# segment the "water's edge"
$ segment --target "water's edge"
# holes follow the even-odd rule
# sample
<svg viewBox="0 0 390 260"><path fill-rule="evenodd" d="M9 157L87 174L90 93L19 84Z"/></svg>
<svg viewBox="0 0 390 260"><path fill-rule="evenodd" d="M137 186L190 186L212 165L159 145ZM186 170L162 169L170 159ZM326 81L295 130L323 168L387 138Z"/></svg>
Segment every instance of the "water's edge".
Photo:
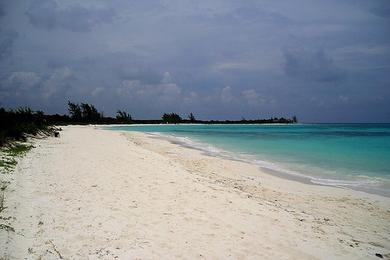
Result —
<svg viewBox="0 0 390 260"><path fill-rule="evenodd" d="M151 138L166 140L173 144L179 145L186 148L194 149L200 151L205 155L230 160L243 162L255 165L259 167L264 172L275 176L281 178L296 181L307 184L343 188L354 190L387 197L390 197L390 191L386 189L376 188L365 186L365 184L375 184L377 181L370 177L367 177L367 183L365 183L339 179L329 179L306 175L301 173L282 168L278 165L272 162L265 161L261 161L257 159L250 158L244 154L239 154L221 149L209 144L193 140L189 137L176 136L171 134L156 132L139 132L143 134L146 134Z"/></svg>

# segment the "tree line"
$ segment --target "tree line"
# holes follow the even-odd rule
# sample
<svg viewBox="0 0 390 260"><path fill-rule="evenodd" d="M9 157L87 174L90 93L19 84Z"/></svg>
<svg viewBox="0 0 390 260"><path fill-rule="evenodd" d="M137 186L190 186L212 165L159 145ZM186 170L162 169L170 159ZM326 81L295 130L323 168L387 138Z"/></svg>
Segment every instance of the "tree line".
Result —
<svg viewBox="0 0 390 260"><path fill-rule="evenodd" d="M104 117L102 112L99 112L93 105L84 103L79 104L68 101L68 109L70 117L70 122L75 123L110 124L116 123L119 124L130 124L134 123L141 124L159 124L163 123L165 124L192 123L215 124L254 124L277 123L290 124L298 122L296 115L291 118L277 117L266 119L253 119L249 120L245 119L237 120L197 120L192 112L188 116L188 118L182 118L178 113L164 113L160 119L154 120L145 120L139 119L137 120L133 119L131 115L125 111L118 110L115 118L109 117Z"/></svg>
<svg viewBox="0 0 390 260"><path fill-rule="evenodd" d="M182 123L190 123L213 124L266 124L270 123L291 124L297 123L298 121L296 116L293 116L290 120L290 118L279 117L281 118L276 117L267 119L252 119L248 120L244 118L240 120L197 120L193 114L193 113L188 114L188 119L184 119L179 116L178 114L174 113L165 113L162 117L161 123L175 124Z"/></svg>
<svg viewBox="0 0 390 260"><path fill-rule="evenodd" d="M152 120L133 119L131 115L127 112L122 110L118 110L115 117L110 117L104 116L103 112L99 112L94 105L86 103L75 103L68 100L68 115L58 115L60 114L47 115L42 111L34 111L27 107L18 108L14 110L10 109L0 108L0 147L9 141L16 140L24 140L29 135L37 135L38 133L49 134L55 130L55 125L82 124L180 124L192 123L215 124L253 124L276 123L290 124L299 122L295 116L290 119L281 117L281 118L258 119L248 120L244 119L238 120L197 120L191 112L187 118L182 118L179 114L173 113L164 113L160 119Z"/></svg>
<svg viewBox="0 0 390 260"><path fill-rule="evenodd" d="M42 111L33 111L29 108L19 108L15 110L7 110L3 108L0 108L0 146L2 146L11 140L26 140L26 137L30 135L34 136L38 134L38 133L47 134L52 131L52 127L48 124L44 114Z"/></svg>

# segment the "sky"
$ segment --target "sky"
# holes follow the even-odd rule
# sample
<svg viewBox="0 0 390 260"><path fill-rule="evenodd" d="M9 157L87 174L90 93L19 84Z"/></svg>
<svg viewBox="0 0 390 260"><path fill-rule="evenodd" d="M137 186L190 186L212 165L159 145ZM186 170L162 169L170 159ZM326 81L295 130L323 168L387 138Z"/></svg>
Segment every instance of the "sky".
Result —
<svg viewBox="0 0 390 260"><path fill-rule="evenodd" d="M118 109L126 110L135 118L160 118L163 112L175 112L185 117L192 111L198 119L242 119L297 116L301 122L390 122L390 0L279 0L125 0L69 0L65 1L47 0L0 0L0 106L11 108L26 106L49 113L67 113L67 101L92 103L106 115L113 116Z"/></svg>

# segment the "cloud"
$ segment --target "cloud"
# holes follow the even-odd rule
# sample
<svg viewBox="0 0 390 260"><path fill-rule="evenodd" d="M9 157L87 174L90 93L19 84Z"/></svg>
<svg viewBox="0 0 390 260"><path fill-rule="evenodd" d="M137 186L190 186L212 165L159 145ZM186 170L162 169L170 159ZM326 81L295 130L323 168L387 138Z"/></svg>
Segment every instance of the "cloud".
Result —
<svg viewBox="0 0 390 260"><path fill-rule="evenodd" d="M153 101L151 102L167 103L171 102L180 103L183 97L181 96L182 90L179 86L174 83L166 83L162 82L157 84L145 84L138 80L124 80L121 84L116 90L117 94L122 97L125 96L133 99L137 99L142 100L148 102Z"/></svg>
<svg viewBox="0 0 390 260"><path fill-rule="evenodd" d="M184 97L183 102L184 104L189 105L197 105L199 94L194 91L190 91L188 95Z"/></svg>
<svg viewBox="0 0 390 260"><path fill-rule="evenodd" d="M14 42L18 35L16 32L8 30L2 30L0 27L0 61L10 56L12 52L12 47L14 43Z"/></svg>
<svg viewBox="0 0 390 260"><path fill-rule="evenodd" d="M93 89L91 93L92 96L95 97L99 95L104 92L105 88L101 87L96 87L98 88Z"/></svg>
<svg viewBox="0 0 390 260"><path fill-rule="evenodd" d="M171 83L172 81L172 77L170 73L169 72L165 72L163 76L163 79L160 81L163 83Z"/></svg>
<svg viewBox="0 0 390 260"><path fill-rule="evenodd" d="M0 3L0 19L4 16L6 15L5 8L4 9L4 4L2 3Z"/></svg>
<svg viewBox="0 0 390 260"><path fill-rule="evenodd" d="M59 28L75 32L89 32L95 26L102 23L111 22L114 16L114 12L113 9L87 8L80 5L74 5L62 8L55 1L49 0L40 0L33 3L25 13L31 24L38 28L42 29L51 30Z"/></svg>
<svg viewBox="0 0 390 260"><path fill-rule="evenodd" d="M239 61L232 61L230 62L219 62L212 66L213 69L222 71L224 70L228 71L239 70L252 70L257 67L256 66L256 65L246 61L247 62Z"/></svg>
<svg viewBox="0 0 390 260"><path fill-rule="evenodd" d="M386 3L378 7L373 8L369 11L372 11L370 12L380 17L385 18L390 18L390 5L388 1L386 1Z"/></svg>
<svg viewBox="0 0 390 260"><path fill-rule="evenodd" d="M47 99L51 97L55 94L61 91L61 92L65 91L70 87L69 84L69 80L73 78L73 73L70 68L66 67L62 67L64 68L57 69L52 73L48 79L43 82L42 83L42 90L41 88L43 98Z"/></svg>
<svg viewBox="0 0 390 260"><path fill-rule="evenodd" d="M292 111L303 120L324 120L332 117L332 111L321 111L311 98L315 97L323 103L322 109L343 104L343 114L357 114L352 105L364 107L365 102L381 97L381 101L373 101L367 110L372 112L373 118L389 118L382 111L390 111L390 56L387 0L368 1L321 1L299 0L295 3L284 1L258 1L212 0L208 1L178 0L125 1L121 0L102 1L90 0L81 1L37 0L1 1L0 10L0 78L2 103L12 107L30 104L49 113L66 112L66 99L94 104L108 115L113 115L118 108L125 109L140 118L145 117L154 118L159 117L162 111L184 113L192 112L204 118L258 117L259 111L266 116L285 116ZM343 103L341 96L348 97L349 102Z"/></svg>
<svg viewBox="0 0 390 260"><path fill-rule="evenodd" d="M291 77L299 78L321 82L334 82L342 80L344 76L343 70L334 65L333 61L330 57L326 56L325 52L321 50L319 51L291 50L285 50L284 55L285 60L284 69L286 74Z"/></svg>
<svg viewBox="0 0 390 260"><path fill-rule="evenodd" d="M11 89L20 91L20 90L24 91L29 90L40 82L41 78L33 72L25 72L22 71L18 72L14 72L10 75L9 75L7 79L2 82L2 87L0 88L11 88Z"/></svg>
<svg viewBox="0 0 390 260"><path fill-rule="evenodd" d="M220 94L220 98L223 103L230 103L235 101L235 98L233 94L232 93L232 88L230 86L227 86L223 87Z"/></svg>
<svg viewBox="0 0 390 260"><path fill-rule="evenodd" d="M241 93L243 97L247 102L249 105L256 106L263 104L265 101L265 99L261 97L257 91L253 89L249 89L242 91L242 93Z"/></svg>
<svg viewBox="0 0 390 260"><path fill-rule="evenodd" d="M209 13L203 14L206 19L210 22L223 25L229 24L231 23L235 25L239 24L249 26L264 26L275 25L286 26L294 22L286 16L280 13L270 10L268 10L255 3L250 3L246 2L245 4L239 3L234 4L236 5L228 5L227 10L214 10L213 9L214 13Z"/></svg>
<svg viewBox="0 0 390 260"><path fill-rule="evenodd" d="M13 94L10 96L19 96L23 95L25 98L30 97L41 99L48 99L59 93L64 93L70 86L70 82L73 78L73 73L67 66L62 68L56 69L48 75L40 75L34 72L26 72L22 71L16 72L11 73L10 75L0 82L0 88L3 93L7 92Z"/></svg>
<svg viewBox="0 0 390 260"><path fill-rule="evenodd" d="M339 98L340 102L344 103L348 103L349 101L350 100L348 96L343 95L339 95L338 100Z"/></svg>

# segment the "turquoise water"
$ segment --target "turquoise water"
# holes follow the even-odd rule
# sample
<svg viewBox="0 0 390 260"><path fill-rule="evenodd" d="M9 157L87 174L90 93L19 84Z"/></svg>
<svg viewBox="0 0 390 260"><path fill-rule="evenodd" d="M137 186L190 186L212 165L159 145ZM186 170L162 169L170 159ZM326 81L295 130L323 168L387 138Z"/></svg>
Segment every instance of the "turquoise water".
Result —
<svg viewBox="0 0 390 260"><path fill-rule="evenodd" d="M298 124L294 125L155 125L121 126L109 127L113 130L136 131L167 135L184 144L195 147L216 155L220 154L255 163L261 167L282 173L291 174L307 178L312 182L325 185L348 186L354 188L372 191L376 193L390 194L390 124Z"/></svg>

